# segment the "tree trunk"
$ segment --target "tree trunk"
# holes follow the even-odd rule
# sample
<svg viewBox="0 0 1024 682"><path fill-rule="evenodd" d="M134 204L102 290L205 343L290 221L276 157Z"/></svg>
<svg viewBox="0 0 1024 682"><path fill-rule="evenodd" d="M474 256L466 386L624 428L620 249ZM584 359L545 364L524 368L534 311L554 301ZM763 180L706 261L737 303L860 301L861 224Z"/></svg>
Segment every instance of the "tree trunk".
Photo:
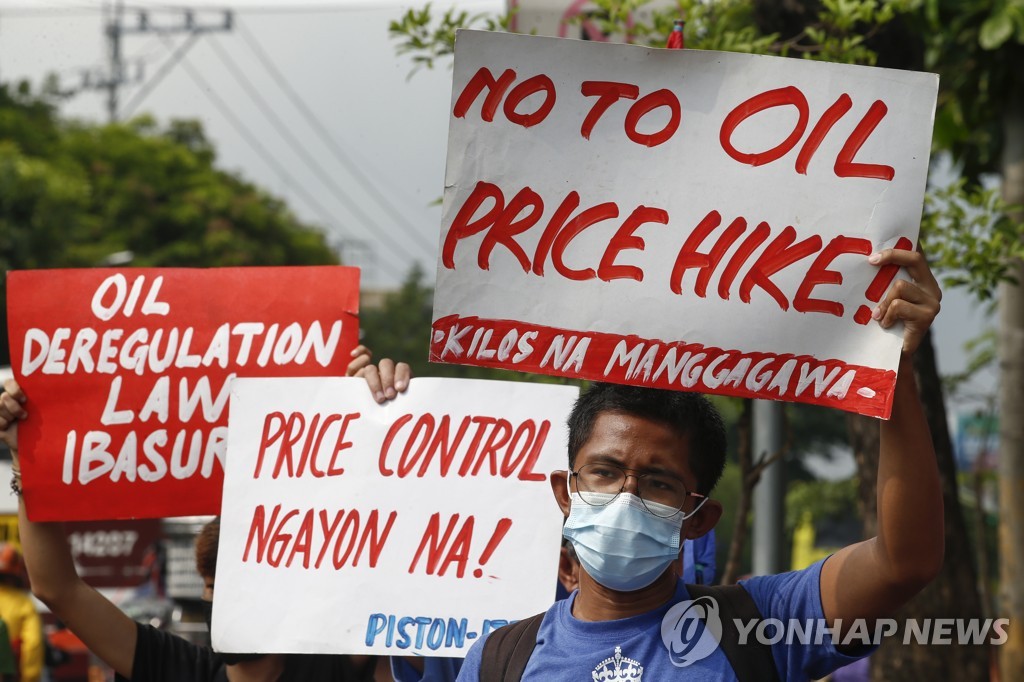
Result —
<svg viewBox="0 0 1024 682"><path fill-rule="evenodd" d="M999 546L1000 550L1000 593L999 616L1011 619L1008 642L999 649L1001 680L1024 680L1024 592L1021 577L1024 572L1024 418L1024 294L1019 285L1002 284L999 297L1000 429L999 495L1000 503ZM1024 205L1024 95L1019 82L1011 89L1004 112L1003 198L1010 205ZM1024 283L1024 264L1016 262L1013 273L1019 282ZM1024 215L1019 212L1012 216L1016 220L1024 219Z"/></svg>
<svg viewBox="0 0 1024 682"><path fill-rule="evenodd" d="M728 555L721 581L723 585L733 584L738 579L742 552L747 540L750 522L750 511L752 504L752 488L748 485L749 475L753 465L752 438L752 401L745 398L738 424L738 442L737 452L740 471L740 493Z"/></svg>
<svg viewBox="0 0 1024 682"><path fill-rule="evenodd" d="M893 615L902 625L909 619L948 618L962 619L981 618L983 613L977 589L976 572L972 561L974 554L969 544L964 516L958 497L955 462L946 419L945 405L930 332L916 353L914 366L920 392L936 453L943 491L945 534L945 562L941 573L933 583ZM889 637L872 657L872 679L881 682L918 682L922 679L976 681L988 680L989 646L935 646L903 643L901 637ZM873 536L877 527L875 500L878 464L878 421L851 415L849 425L857 461L866 538Z"/></svg>

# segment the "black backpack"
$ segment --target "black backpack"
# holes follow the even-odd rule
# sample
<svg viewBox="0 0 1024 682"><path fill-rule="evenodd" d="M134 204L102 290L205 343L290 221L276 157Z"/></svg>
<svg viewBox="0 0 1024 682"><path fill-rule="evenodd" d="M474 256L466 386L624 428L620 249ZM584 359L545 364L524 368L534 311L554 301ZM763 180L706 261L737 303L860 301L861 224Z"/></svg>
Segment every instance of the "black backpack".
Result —
<svg viewBox="0 0 1024 682"><path fill-rule="evenodd" d="M779 677L769 645L756 641L739 646L739 632L734 620L758 620L762 617L749 593L739 585L714 586L686 585L690 598L710 596L718 602L723 631L720 645L740 682L779 682ZM490 634L484 646L479 677L480 682L519 682L536 645L536 638L544 612L501 628Z"/></svg>

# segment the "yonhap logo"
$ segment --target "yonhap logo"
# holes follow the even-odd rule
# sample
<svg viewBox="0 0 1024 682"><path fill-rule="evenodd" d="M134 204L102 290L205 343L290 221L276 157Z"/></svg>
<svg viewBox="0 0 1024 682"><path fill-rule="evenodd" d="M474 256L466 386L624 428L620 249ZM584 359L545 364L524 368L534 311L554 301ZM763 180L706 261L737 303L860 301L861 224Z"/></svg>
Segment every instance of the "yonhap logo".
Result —
<svg viewBox="0 0 1024 682"><path fill-rule="evenodd" d="M694 600L683 601L675 605L666 613L661 625L662 640L668 651L671 662L678 667L686 667L707 657L718 648L722 633L722 626L717 601L711 597L704 596Z"/></svg>

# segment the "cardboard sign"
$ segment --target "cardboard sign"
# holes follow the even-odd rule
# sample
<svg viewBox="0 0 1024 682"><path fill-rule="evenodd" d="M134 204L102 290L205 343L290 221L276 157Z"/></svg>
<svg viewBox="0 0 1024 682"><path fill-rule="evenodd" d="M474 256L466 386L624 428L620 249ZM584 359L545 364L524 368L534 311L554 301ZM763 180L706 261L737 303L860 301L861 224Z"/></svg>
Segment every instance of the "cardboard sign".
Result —
<svg viewBox="0 0 1024 682"><path fill-rule="evenodd" d="M36 270L9 273L7 284L12 362L16 377L27 394L29 418L19 426L20 456L27 509L34 521L145 518L219 513L230 380L236 376L302 376L343 374L358 337L358 269L339 267L280 268Z"/></svg>
<svg viewBox="0 0 1024 682"><path fill-rule="evenodd" d="M935 75L733 53L657 49L463 30L457 38L443 213L430 360L676 389L816 403L877 416L889 415L903 328L882 330L870 313L898 272L869 265L867 256L886 247L914 249L923 201L937 86Z"/></svg>
<svg viewBox="0 0 1024 682"><path fill-rule="evenodd" d="M562 516L553 498L547 474L567 467L567 416L578 393L575 387L469 380L414 378L407 392L383 406L375 404L362 378L238 380L232 386L226 475L213 618L213 644L220 651L462 656L478 637L510 621L538 613L552 603L556 585Z"/></svg>

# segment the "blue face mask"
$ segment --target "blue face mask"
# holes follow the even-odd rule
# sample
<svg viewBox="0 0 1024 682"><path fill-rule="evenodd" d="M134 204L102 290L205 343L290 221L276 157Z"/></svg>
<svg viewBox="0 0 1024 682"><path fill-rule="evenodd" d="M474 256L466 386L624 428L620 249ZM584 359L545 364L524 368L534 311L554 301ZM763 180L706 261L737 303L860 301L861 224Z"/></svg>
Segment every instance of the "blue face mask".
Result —
<svg viewBox="0 0 1024 682"><path fill-rule="evenodd" d="M639 590L652 584L680 554L682 521L693 515L701 505L688 514L678 512L669 518L661 518L649 512L639 498L629 493L607 494L606 499L616 498L601 507L583 502L578 493L571 493L570 513L563 529L563 535L571 541L582 566L591 577L606 588L625 592ZM656 507L671 515L672 509L647 501L648 506Z"/></svg>

